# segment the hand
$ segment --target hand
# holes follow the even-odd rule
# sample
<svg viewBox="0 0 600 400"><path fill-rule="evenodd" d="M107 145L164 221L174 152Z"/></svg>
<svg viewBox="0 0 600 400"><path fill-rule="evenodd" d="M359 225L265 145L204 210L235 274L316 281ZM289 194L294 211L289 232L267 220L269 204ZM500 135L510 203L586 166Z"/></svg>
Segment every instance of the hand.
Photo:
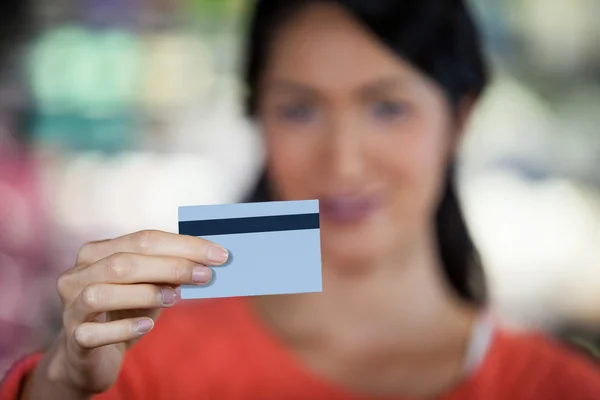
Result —
<svg viewBox="0 0 600 400"><path fill-rule="evenodd" d="M89 243L83 246L78 255L76 265L61 276L58 281L58 290L63 304L63 328L48 363L47 376L52 381L86 394L95 394L107 391L117 379L125 352L145 334L152 329L161 309L172 306L176 300L176 288L182 284L205 284L212 279L210 266L222 265L227 259L227 251L203 239L157 231L144 231L111 240Z"/></svg>

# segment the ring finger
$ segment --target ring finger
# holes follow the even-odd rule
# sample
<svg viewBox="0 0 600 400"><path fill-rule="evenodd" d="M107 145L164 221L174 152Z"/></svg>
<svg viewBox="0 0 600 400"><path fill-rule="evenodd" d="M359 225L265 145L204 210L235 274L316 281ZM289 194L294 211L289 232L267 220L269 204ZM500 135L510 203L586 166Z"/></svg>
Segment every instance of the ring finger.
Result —
<svg viewBox="0 0 600 400"><path fill-rule="evenodd" d="M112 311L142 309L164 308L172 306L177 301L177 294L174 288L166 286L161 287L150 284L122 285L114 284L100 284L96 283L87 286L80 294L72 305L65 311L65 317L71 324L78 325L82 323L91 321L97 314Z"/></svg>

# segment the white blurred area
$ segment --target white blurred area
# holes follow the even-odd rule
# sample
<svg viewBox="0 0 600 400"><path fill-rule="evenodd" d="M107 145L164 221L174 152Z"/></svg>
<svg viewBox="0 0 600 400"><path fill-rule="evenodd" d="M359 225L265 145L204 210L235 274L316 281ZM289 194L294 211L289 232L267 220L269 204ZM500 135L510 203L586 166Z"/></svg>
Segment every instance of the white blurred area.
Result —
<svg viewBox="0 0 600 400"><path fill-rule="evenodd" d="M591 166L598 164L600 132L584 132L590 136L566 140L561 136L578 132L561 131L569 117L558 118L556 112L525 85L506 75L499 74L477 113L464 142L461 192L466 216L486 266L493 308L497 314L517 327L555 329L568 321L592 327L600 327L600 191L597 186L568 177L569 173L585 176ZM584 129L588 120L579 112L580 119L577 128ZM569 111L577 113L574 107Z"/></svg>
<svg viewBox="0 0 600 400"><path fill-rule="evenodd" d="M125 152L116 156L108 155L98 152L84 152L61 158L47 164L45 183L45 190L54 224L75 235L101 231L110 237L145 229L158 229L177 233L177 210L179 206L238 202L251 188L257 178L258 169L262 163L262 150L260 137L244 119L221 105L215 105L214 114L205 120L185 120L181 127L174 128L172 139L176 149L166 152L145 151Z"/></svg>
<svg viewBox="0 0 600 400"><path fill-rule="evenodd" d="M600 193L577 185L566 180L554 179L540 183L528 183L517 175L506 171L499 171L484 174L465 185L464 192L467 214L486 265L492 298L492 305L497 313L508 321L523 327L542 327L546 329L555 329L567 320L576 320L582 324L600 326L600 252L598 246L600 238Z"/></svg>

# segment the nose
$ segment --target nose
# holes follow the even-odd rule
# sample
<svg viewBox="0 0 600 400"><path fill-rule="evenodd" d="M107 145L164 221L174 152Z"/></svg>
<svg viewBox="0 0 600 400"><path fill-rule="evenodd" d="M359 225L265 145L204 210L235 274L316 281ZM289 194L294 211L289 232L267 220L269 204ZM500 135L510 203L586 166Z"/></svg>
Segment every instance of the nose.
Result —
<svg viewBox="0 0 600 400"><path fill-rule="evenodd" d="M328 175L343 184L347 183L349 184L358 179L363 174L365 167L363 135L361 133L360 125L354 122L349 118L340 118L330 124L324 155L328 171Z"/></svg>

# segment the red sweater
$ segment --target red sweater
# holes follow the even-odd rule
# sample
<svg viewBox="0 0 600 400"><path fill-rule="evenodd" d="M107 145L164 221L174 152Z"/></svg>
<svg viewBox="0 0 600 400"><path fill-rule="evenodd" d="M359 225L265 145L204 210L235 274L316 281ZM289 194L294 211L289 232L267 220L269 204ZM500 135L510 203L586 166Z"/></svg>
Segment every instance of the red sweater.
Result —
<svg viewBox="0 0 600 400"><path fill-rule="evenodd" d="M120 377L114 387L107 393L97 396L97 400L143 399L290 400L374 400L368 397L351 393L345 388L321 379L305 369L260 323L250 308L245 298L196 301L165 311L156 327L127 354ZM520 335L498 332L489 352L477 373L440 399L447 400L600 400L600 370L582 357L541 335ZM35 366L39 356L34 356L14 368L0 388L0 400L15 400L23 377Z"/></svg>

